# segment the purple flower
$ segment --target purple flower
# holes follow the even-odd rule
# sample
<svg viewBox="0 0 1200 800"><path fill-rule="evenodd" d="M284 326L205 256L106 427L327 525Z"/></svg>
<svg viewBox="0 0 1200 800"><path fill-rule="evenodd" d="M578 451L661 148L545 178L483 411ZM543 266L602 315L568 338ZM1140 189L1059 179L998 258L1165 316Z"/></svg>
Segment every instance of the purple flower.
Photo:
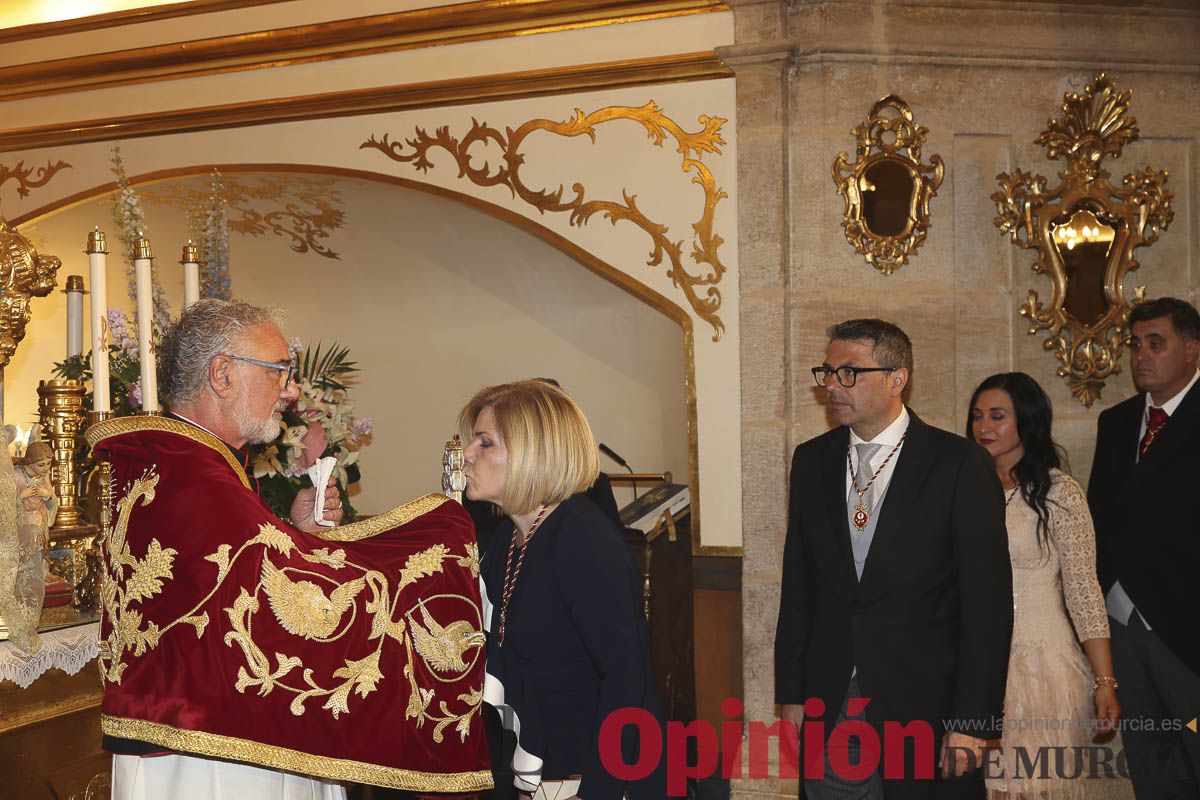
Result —
<svg viewBox="0 0 1200 800"><path fill-rule="evenodd" d="M373 430L373 421L369 418L357 418L353 424L353 433L356 438L363 438L371 435Z"/></svg>
<svg viewBox="0 0 1200 800"><path fill-rule="evenodd" d="M123 311L119 308L109 307L107 311L107 320L112 344L117 346L130 354L135 354L139 351L137 338L131 330L128 319Z"/></svg>
<svg viewBox="0 0 1200 800"><path fill-rule="evenodd" d="M127 397L132 407L140 407L142 403L142 394L140 384L140 382L135 382L129 386L127 393Z"/></svg>

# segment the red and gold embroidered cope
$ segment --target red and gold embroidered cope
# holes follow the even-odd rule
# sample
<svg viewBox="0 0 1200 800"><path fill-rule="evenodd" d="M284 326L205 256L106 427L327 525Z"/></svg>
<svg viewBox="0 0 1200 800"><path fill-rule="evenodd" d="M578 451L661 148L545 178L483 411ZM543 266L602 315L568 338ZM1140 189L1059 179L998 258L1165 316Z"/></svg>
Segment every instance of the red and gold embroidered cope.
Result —
<svg viewBox="0 0 1200 800"><path fill-rule="evenodd" d="M459 504L431 494L375 518L312 535L281 521L248 486L244 473L220 440L190 425L159 416L106 420L87 431L94 457L112 464L115 506L101 545L104 564L99 666L105 686L101 722L106 734L176 750L320 776L422 792L471 793L492 786L481 716L484 646L478 584L478 554L470 518Z"/></svg>

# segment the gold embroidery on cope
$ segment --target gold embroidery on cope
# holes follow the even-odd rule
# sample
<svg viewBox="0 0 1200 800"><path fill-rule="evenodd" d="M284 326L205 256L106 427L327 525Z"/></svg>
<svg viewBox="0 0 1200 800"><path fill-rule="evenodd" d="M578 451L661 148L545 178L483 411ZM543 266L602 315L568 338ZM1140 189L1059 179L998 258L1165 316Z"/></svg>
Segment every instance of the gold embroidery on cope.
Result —
<svg viewBox="0 0 1200 800"><path fill-rule="evenodd" d="M351 562L342 549L299 550L290 536L270 523L260 523L258 534L235 549L226 543L204 558L216 567L212 589L185 614L160 629L133 606L161 592L173 577L175 551L152 539L141 558L132 554L126 538L132 512L153 502L159 477L152 468L134 481L117 504L118 518L112 535L105 543L108 564L101 596L112 630L100 646L103 678L118 683L129 662L156 648L163 636L182 623L193 627L200 638L212 620L202 609L229 577L233 564L253 549L263 551L262 566L252 586L242 586L232 606L222 609L229 621L223 644L240 648L246 663L238 668L234 688L243 693L253 686L261 698L278 689L293 696L289 708L293 715L304 715L308 700L324 698L323 708L335 718L350 711L351 694L365 699L385 677L380 668L380 655L389 639L404 648L408 659L403 673L411 691L406 718L433 723L432 740L442 742L444 729L451 725L464 741L483 694L473 689L450 700L419 684L414 671L414 650L441 684L457 681L477 663L483 651L482 617L478 605L465 595L444 594L421 598L409 609L399 607L402 590L444 570L445 561L478 575L478 548L470 543L460 555L441 543L409 556L393 591L383 573ZM276 651L271 658L256 644L253 627L254 615L263 610L263 596L271 613L285 632L320 645L339 641L360 612L370 617L372 650L344 658L343 665L321 680L299 657ZM292 566L278 566L269 557L272 551L348 572L344 581ZM465 603L472 617L441 624L428 606L435 600Z"/></svg>
<svg viewBox="0 0 1200 800"><path fill-rule="evenodd" d="M298 773L409 790L455 793L475 792L492 788L491 773L487 771L455 773L434 773L393 768L371 763L313 755L282 747L207 732L175 728L167 725L141 720L102 715L102 732L111 736L155 743L170 749L225 759L233 759Z"/></svg>

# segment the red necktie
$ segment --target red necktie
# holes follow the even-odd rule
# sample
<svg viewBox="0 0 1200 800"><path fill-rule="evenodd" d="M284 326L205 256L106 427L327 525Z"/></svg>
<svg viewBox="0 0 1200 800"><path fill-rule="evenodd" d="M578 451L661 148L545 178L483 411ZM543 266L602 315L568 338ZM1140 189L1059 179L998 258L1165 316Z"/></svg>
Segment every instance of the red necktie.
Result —
<svg viewBox="0 0 1200 800"><path fill-rule="evenodd" d="M1150 406L1146 431L1139 444L1139 460L1144 457L1151 444L1168 418L1168 414L1161 408Z"/></svg>

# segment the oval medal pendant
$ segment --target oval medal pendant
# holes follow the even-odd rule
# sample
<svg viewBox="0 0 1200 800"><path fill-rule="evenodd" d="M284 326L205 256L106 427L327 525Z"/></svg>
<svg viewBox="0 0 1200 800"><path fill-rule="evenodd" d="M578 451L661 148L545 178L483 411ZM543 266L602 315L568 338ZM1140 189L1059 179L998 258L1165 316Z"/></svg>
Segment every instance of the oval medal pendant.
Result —
<svg viewBox="0 0 1200 800"><path fill-rule="evenodd" d="M854 525L859 532L864 531L869 521L869 515L865 505L861 501L856 507L852 519Z"/></svg>

